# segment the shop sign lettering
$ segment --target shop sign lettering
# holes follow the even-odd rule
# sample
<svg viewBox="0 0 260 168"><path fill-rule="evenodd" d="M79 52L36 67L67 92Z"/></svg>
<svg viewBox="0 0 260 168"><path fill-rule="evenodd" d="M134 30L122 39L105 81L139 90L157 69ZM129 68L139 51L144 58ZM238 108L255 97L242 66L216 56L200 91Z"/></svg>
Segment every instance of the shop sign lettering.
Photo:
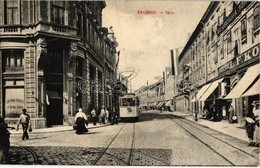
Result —
<svg viewBox="0 0 260 168"><path fill-rule="evenodd" d="M24 100L20 99L9 99L7 100L6 101L6 111L12 111L20 109L22 109L24 104Z"/></svg>
<svg viewBox="0 0 260 168"><path fill-rule="evenodd" d="M258 57L260 53L260 44L259 44L255 46L245 52L239 56L235 58L234 59L232 62L232 66L236 66L241 64L255 57Z"/></svg>
<svg viewBox="0 0 260 168"><path fill-rule="evenodd" d="M224 66L219 67L218 71L220 72L218 73L221 73L230 69L230 62L227 63L223 65Z"/></svg>

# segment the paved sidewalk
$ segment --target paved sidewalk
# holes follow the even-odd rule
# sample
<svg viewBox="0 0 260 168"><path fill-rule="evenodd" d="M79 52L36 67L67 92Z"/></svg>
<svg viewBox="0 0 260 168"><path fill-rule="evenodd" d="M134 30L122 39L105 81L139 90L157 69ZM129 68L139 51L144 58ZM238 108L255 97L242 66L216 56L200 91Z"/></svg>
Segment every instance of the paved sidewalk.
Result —
<svg viewBox="0 0 260 168"><path fill-rule="evenodd" d="M174 115L181 116L188 120L189 120L208 127L211 129L218 131L231 136L248 142L248 137L247 139L246 131L244 126L238 123L236 123L230 124L228 121L224 120L218 122L214 122L206 119L199 118L197 122L196 122L191 114L183 112L167 112Z"/></svg>
<svg viewBox="0 0 260 168"><path fill-rule="evenodd" d="M58 125L56 126L55 126L47 128L33 129L31 133L37 133L50 132L65 131L73 131L73 126L63 125ZM100 125L100 124L95 125L95 126L91 123L90 125L89 123L87 128L90 129L102 127L106 126L111 125L111 123L105 124ZM9 130L11 134L22 134L22 130L21 125L18 131L16 131L16 129Z"/></svg>

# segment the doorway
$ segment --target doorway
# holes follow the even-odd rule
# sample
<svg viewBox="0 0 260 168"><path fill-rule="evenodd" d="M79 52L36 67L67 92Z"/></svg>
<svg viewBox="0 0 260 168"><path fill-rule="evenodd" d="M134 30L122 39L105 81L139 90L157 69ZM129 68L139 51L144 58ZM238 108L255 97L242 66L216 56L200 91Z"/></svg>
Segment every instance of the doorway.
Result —
<svg viewBox="0 0 260 168"><path fill-rule="evenodd" d="M63 57L63 49L60 47L56 45L48 45L47 56L45 62L44 74L46 86L47 101L46 112L47 126L50 127L54 125L62 125L63 123Z"/></svg>

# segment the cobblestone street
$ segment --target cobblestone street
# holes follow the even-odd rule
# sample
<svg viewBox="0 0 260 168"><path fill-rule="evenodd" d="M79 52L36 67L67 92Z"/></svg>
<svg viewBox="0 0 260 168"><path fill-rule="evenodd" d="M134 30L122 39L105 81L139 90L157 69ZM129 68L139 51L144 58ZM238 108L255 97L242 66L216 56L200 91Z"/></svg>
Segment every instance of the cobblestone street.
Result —
<svg viewBox="0 0 260 168"><path fill-rule="evenodd" d="M11 134L10 164L18 164L31 165L35 164L44 165L132 165L138 166L149 165L173 165L178 166L182 165L227 166L235 165L244 166L255 166L258 162L257 157L259 153L257 153L257 148L248 147L246 142L231 137L198 125L182 118L174 115L174 113L160 113L157 111L147 111L142 114L139 122L122 122L117 125L109 125L102 127L90 129L87 134L79 135L75 134L73 130L68 130L52 132L31 132L29 140L21 141L21 134Z"/></svg>

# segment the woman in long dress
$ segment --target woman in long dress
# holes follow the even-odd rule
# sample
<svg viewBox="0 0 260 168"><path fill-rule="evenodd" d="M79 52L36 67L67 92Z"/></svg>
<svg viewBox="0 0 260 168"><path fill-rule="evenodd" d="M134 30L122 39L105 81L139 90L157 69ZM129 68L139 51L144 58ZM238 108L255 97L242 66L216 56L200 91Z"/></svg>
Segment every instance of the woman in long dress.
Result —
<svg viewBox="0 0 260 168"><path fill-rule="evenodd" d="M83 112L81 108L79 108L79 112L75 115L76 131L75 133L78 134L82 134L88 132L87 125L86 126L87 122L87 117L85 113Z"/></svg>

